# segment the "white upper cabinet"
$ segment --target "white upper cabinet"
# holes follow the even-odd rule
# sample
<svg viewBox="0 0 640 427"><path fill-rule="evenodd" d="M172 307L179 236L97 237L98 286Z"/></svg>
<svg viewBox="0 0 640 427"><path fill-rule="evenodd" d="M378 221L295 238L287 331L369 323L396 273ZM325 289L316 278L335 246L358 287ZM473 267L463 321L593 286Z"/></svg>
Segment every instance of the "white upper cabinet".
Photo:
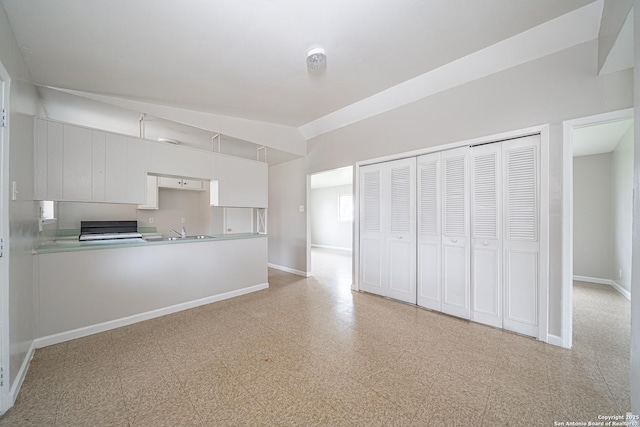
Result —
<svg viewBox="0 0 640 427"><path fill-rule="evenodd" d="M35 119L34 126L34 200L45 200L47 195L47 185L48 163L47 159L48 137L48 122L41 119Z"/></svg>
<svg viewBox="0 0 640 427"><path fill-rule="evenodd" d="M92 130L64 124L63 127L64 136L63 159L63 192L62 196L63 200L74 201L92 201Z"/></svg>
<svg viewBox="0 0 640 427"><path fill-rule="evenodd" d="M137 209L144 210L157 210L159 207L158 200L159 202L158 191L158 177L153 175L147 175L147 179L146 192L147 190L146 203L144 204L138 205Z"/></svg>
<svg viewBox="0 0 640 427"><path fill-rule="evenodd" d="M202 180L192 179L180 177L168 177L162 176L158 178L158 182L157 186L164 188L170 188L187 190L198 191L204 191L205 189L204 183Z"/></svg>
<svg viewBox="0 0 640 427"><path fill-rule="evenodd" d="M237 207L245 207L268 208L268 165L266 163L214 153L214 159L212 167L213 171L213 179L218 181L218 206Z"/></svg>
<svg viewBox="0 0 640 427"><path fill-rule="evenodd" d="M37 200L128 203L144 203L146 198L146 174L149 167L150 151L149 143L139 139L36 118L34 147L35 175L34 193Z"/></svg>
<svg viewBox="0 0 640 427"><path fill-rule="evenodd" d="M262 162L166 143L146 141L133 137L37 118L35 122L34 157L35 168L34 183L34 199L41 200L120 203L145 205L147 197L147 174L162 175L192 178L175 178L176 183L159 182L158 186L200 191L206 190L205 181L216 180L218 185L217 206L266 208L268 204L268 165Z"/></svg>
<svg viewBox="0 0 640 427"><path fill-rule="evenodd" d="M91 181L92 187L92 201L97 202L104 202L106 199L105 191L106 173L106 133L104 132L94 130L92 133L92 177Z"/></svg>
<svg viewBox="0 0 640 427"><path fill-rule="evenodd" d="M212 179L212 163L213 153L201 150L165 143L158 142L152 144L151 159L151 167L150 172L165 175L172 175L180 177L184 176L204 179Z"/></svg>

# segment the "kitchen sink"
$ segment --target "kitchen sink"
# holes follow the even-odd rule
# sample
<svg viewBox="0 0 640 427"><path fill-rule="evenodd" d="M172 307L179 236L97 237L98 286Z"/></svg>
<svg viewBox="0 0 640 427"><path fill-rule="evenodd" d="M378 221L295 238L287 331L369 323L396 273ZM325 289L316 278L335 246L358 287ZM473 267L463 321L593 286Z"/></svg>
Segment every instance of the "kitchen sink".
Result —
<svg viewBox="0 0 640 427"><path fill-rule="evenodd" d="M167 237L164 239L170 241L183 240L189 240L204 239L208 239L213 238L212 236L204 235L195 235L193 236L187 236L184 238L175 236L177 237L170 236L172 237Z"/></svg>

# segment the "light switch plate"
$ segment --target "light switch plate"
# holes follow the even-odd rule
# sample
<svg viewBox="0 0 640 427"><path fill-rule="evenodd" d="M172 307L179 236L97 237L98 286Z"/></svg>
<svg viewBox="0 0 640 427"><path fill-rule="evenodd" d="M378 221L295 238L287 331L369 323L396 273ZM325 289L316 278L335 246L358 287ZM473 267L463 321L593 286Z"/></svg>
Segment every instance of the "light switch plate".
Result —
<svg viewBox="0 0 640 427"><path fill-rule="evenodd" d="M16 181L12 181L12 201L16 201L17 199L18 192L17 187L17 183Z"/></svg>

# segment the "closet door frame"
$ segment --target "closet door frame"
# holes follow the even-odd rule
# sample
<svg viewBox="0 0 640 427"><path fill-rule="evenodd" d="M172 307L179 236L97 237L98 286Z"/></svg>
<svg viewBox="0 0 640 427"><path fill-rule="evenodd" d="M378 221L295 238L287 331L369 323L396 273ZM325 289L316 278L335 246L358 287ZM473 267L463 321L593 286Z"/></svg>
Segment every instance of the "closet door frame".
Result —
<svg viewBox="0 0 640 427"><path fill-rule="evenodd" d="M549 227L550 206L549 201L549 164L550 160L549 137L549 125L540 125L527 128L425 148L423 149L359 161L355 163L355 199L354 206L359 206L360 200L360 167L376 163L403 158L423 155L465 146L470 146L499 141L537 134L541 135L540 154L540 254L539 322L540 320L538 339L556 345L561 345L562 339L559 335L562 329L561 320L563 316L561 303L562 291L560 287L554 290L554 297L556 309L554 316L557 324L553 334L549 334L549 254L550 250ZM360 291L360 267L359 263L360 251L360 221L359 212L354 219L354 239L353 243L354 281L352 289ZM557 245L554 250L560 256L560 243L556 241ZM559 214L560 207L554 207L554 214Z"/></svg>

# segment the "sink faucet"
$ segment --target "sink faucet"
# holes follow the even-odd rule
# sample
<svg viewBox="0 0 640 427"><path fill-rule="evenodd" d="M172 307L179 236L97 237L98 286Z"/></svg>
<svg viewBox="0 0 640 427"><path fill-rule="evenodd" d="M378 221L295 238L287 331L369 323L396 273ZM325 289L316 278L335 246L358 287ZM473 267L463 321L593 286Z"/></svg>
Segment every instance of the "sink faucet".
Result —
<svg viewBox="0 0 640 427"><path fill-rule="evenodd" d="M174 229L169 230L175 233L181 237L182 239L186 238L186 230L184 226L182 226L182 229L180 233Z"/></svg>

